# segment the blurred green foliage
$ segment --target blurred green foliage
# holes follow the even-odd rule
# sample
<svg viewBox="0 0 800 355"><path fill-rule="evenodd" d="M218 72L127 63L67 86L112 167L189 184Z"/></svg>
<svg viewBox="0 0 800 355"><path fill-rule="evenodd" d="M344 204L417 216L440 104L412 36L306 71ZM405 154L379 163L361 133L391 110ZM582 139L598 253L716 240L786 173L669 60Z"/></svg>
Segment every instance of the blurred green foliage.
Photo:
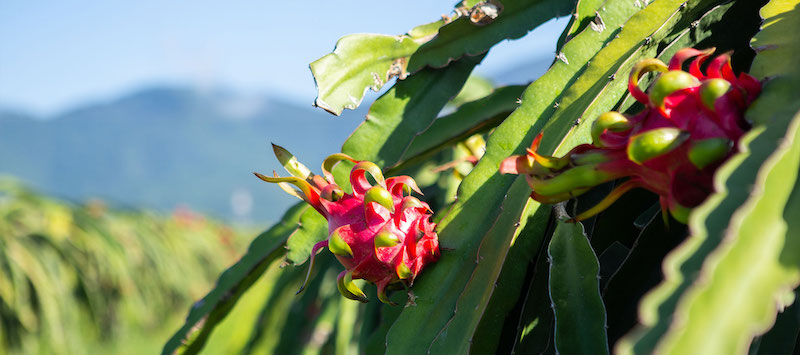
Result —
<svg viewBox="0 0 800 355"><path fill-rule="evenodd" d="M99 353L138 354L156 352L172 330L183 321L184 311L211 287L213 279L241 253L244 245L240 232L187 210L178 209L170 217L137 210L109 210L99 201L78 205L41 196L12 180L0 180L0 353L94 354Z"/></svg>

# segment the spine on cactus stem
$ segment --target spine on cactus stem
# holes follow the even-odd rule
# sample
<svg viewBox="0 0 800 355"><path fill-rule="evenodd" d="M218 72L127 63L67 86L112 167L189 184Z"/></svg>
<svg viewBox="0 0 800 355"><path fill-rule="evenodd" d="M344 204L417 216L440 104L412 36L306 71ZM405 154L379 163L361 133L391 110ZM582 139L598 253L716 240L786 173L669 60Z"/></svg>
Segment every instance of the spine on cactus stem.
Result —
<svg viewBox="0 0 800 355"><path fill-rule="evenodd" d="M337 278L338 291L346 298L363 302L368 301L363 291L355 284L354 279L362 279L374 283L378 289L378 297L381 302L392 304L386 293L388 285L397 284L410 287L417 276L427 265L438 260L440 254L435 224L429 221L433 212L428 204L411 195L412 193L423 194L410 176L400 176L385 178L380 168L372 162L356 160L342 153L331 155L322 162L323 176L315 175L283 147L272 145L277 158L292 176L279 178L275 172L272 177L255 173L258 178L267 182L276 183L287 192L305 201L328 220L329 238L313 246L309 260L308 273L298 293L302 292L310 277L317 252L326 247L346 269ZM349 195L335 183L331 171L341 160L354 163L349 176L353 192ZM367 174L371 175L374 185L367 179Z"/></svg>
<svg viewBox="0 0 800 355"><path fill-rule="evenodd" d="M629 76L628 90L635 99L645 105L645 110L634 115L625 115L613 111L602 114L593 123L591 130L592 143L579 145L562 157L549 157L537 153L541 134L535 138L526 154L507 158L499 167L502 174L523 174L533 190L531 197L543 203L557 203L577 196L600 184L617 179L628 178L597 205L574 217L574 222L586 219L604 210L625 193L634 188L643 188L658 194L663 213L670 213L678 222L686 223L693 207L699 205L713 190L712 178L717 167L736 151L737 142L750 126L744 118L745 110L761 91L761 83L746 73L735 75L730 63L730 54L726 53L713 58L714 49L701 50L686 48L677 52L667 65L655 58L645 59L634 65ZM660 73L646 93L638 87L639 78L650 72ZM688 71L683 70L688 60Z"/></svg>

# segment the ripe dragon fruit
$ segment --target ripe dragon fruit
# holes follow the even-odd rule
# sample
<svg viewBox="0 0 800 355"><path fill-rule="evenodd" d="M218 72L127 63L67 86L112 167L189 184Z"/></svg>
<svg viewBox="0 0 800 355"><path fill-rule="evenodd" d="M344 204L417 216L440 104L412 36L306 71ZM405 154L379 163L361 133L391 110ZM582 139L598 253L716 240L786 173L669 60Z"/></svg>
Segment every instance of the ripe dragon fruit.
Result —
<svg viewBox="0 0 800 355"><path fill-rule="evenodd" d="M328 220L328 239L313 246L309 262L309 269L306 280L298 293L302 291L310 275L316 253L326 246L346 269L338 275L338 289L343 296L350 299L367 302L364 292L358 288L352 279L363 279L376 284L381 302L392 304L386 296L387 285L398 283L409 286L426 265L436 261L440 255L435 224L429 221L432 214L429 205L410 195L412 191L422 194L413 179L408 176L398 176L385 179L379 167L372 162L355 160L344 154L334 154L325 159L322 165L324 176L314 175L284 148L273 145L277 157L293 177L278 177L276 173L271 177L255 173L260 179L272 183L278 183L284 190L308 203ZM346 193L335 182L331 171L340 161L348 161L355 164L349 175L352 193ZM370 174L376 185L371 185L365 173ZM289 184L295 185L300 191L296 191Z"/></svg>
<svg viewBox="0 0 800 355"><path fill-rule="evenodd" d="M713 173L736 149L738 141L750 125L744 118L744 111L760 92L761 84L753 76L743 73L736 76L731 67L729 54L724 54L709 60L705 73L700 69L714 51L687 48L678 51L667 65L657 59L645 59L634 66L629 77L628 90L635 99L646 106L645 110L633 116L626 116L616 112L608 112L600 115L591 127L592 144L579 145L560 158L541 155L536 152L542 135L534 140L526 155L508 157L501 165L500 172L510 174L524 174L533 191L531 197L543 203L557 203L581 194L602 183L625 177L630 178L618 186L598 204L574 218L580 220L593 216L606 208L632 188L645 188L659 195L662 211L668 211L679 221L685 224L692 208L703 202L713 189ZM662 72L652 85L648 95L638 87L638 81L645 73L654 71ZM685 61L693 57L687 72L682 70Z"/></svg>

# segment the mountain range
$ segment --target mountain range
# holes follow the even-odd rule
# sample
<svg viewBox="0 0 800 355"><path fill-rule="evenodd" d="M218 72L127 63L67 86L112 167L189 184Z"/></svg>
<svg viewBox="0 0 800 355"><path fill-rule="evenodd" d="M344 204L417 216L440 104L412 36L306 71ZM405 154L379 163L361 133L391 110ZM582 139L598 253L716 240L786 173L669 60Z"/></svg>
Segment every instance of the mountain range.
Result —
<svg viewBox="0 0 800 355"><path fill-rule="evenodd" d="M267 96L246 96L223 90L200 90L184 87L150 87L108 102L93 103L50 117L37 117L18 112L0 111L0 174L14 176L30 186L51 195L76 201L98 198L113 205L155 209L168 212L182 206L223 219L261 224L277 220L294 199L275 186L262 182L252 175L253 171L271 174L273 170L282 170L273 155L270 142L285 146L315 171L325 156L340 150L341 143L361 121L366 111L360 110L336 118L322 111Z"/></svg>

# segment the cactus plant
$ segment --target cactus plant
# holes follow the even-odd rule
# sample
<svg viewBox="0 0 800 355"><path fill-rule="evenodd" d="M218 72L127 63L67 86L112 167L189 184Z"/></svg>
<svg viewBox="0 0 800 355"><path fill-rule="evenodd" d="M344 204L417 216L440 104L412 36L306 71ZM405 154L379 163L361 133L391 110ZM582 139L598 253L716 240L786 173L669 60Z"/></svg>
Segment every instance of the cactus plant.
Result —
<svg viewBox="0 0 800 355"><path fill-rule="evenodd" d="M190 311L186 324L165 344L164 353L198 353L212 334L226 328L225 314L248 305L242 297L272 264L283 258L285 281L274 285L242 352L321 353L454 353L676 354L793 353L799 330L794 303L800 276L800 241L797 237L800 105L800 71L793 60L800 52L800 0L576 0L463 0L446 17L398 36L354 35L342 38L334 51L310 65L319 89L316 105L335 114L359 106L366 91L397 81L371 105L366 119L344 143L337 163L325 166L325 178L310 191L336 199L365 196L367 186L348 177L370 160L374 183L379 209L400 211L403 193L394 193L382 176L408 175L419 183L421 205L432 209L440 256L403 289L389 291L385 284L402 279L397 273L363 277L379 285L375 296L384 302L356 303L341 297L329 277L312 277L303 295L285 289L299 284L318 247L327 243L347 270L355 270L352 258L386 262L374 249L377 233L362 238L373 243L363 257L349 238L337 238L338 223L317 199L291 209L282 222L257 238L243 259L220 276L217 286ZM502 40L519 38L548 19L572 14L554 50L555 58L546 73L524 86L501 87L471 95L472 101L454 100L489 49ZM263 177L266 181L311 184L308 171L289 155L278 156L293 178ZM345 296L375 300L369 287L362 298L358 282L344 278ZM334 275L342 269L333 262L316 262L313 273ZM329 196L324 186L337 186Z"/></svg>

